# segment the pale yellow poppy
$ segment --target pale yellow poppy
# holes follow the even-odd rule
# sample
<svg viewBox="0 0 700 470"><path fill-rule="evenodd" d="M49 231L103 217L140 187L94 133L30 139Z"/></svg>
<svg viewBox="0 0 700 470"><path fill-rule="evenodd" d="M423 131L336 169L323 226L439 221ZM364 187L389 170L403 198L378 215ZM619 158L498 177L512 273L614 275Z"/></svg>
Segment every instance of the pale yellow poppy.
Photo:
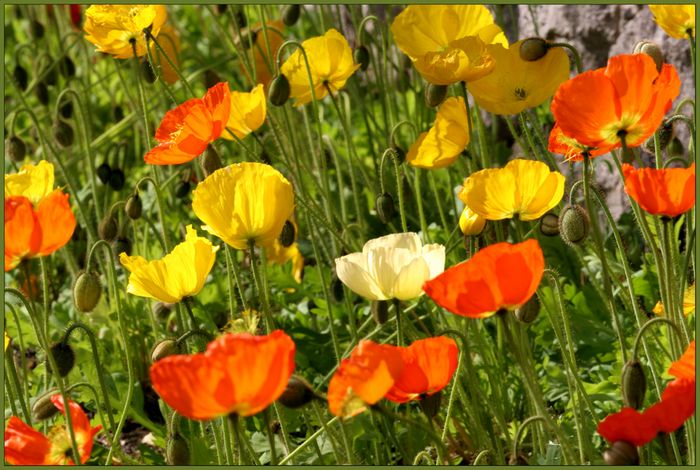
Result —
<svg viewBox="0 0 700 470"><path fill-rule="evenodd" d="M31 163L23 165L18 173L12 174L6 174L4 178L4 194L6 199L10 196L23 196L30 200L36 206L42 199L50 194L54 189L54 165L42 159L37 165Z"/></svg>

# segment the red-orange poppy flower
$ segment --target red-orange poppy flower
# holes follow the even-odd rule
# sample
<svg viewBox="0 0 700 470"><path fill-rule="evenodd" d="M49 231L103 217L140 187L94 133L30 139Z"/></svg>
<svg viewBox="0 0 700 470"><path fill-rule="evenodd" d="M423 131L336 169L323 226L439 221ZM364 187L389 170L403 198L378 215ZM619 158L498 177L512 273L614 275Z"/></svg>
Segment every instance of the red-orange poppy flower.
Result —
<svg viewBox="0 0 700 470"><path fill-rule="evenodd" d="M681 83L675 68L665 63L659 73L652 58L645 54L617 55L609 59L607 67L582 73L560 85L552 100L551 109L555 119L564 134L589 147L608 150L621 147L621 136L624 136L627 146L632 147L640 145L655 132L672 103L679 93Z"/></svg>
<svg viewBox="0 0 700 470"><path fill-rule="evenodd" d="M69 196L63 193L60 189L56 189L39 201L35 208L30 200L23 196L6 196L4 217L5 223L5 272L15 268L23 259L49 255L62 247L70 240L76 225L76 221L68 200Z"/></svg>
<svg viewBox="0 0 700 470"><path fill-rule="evenodd" d="M556 122L549 136L548 151L565 156L565 161L582 161L584 152L588 153L590 158L606 154L609 150L605 148L601 149L591 148L581 144L573 138L566 136Z"/></svg>
<svg viewBox="0 0 700 470"><path fill-rule="evenodd" d="M636 169L628 164L623 164L622 169L625 181L625 190L629 196L637 202L641 208L650 214L674 217L687 211L695 205L695 163L687 168L656 169L652 168Z"/></svg>
<svg viewBox="0 0 700 470"><path fill-rule="evenodd" d="M168 165L185 163L191 161L206 150L208 144L219 138L224 130L230 114L231 99L228 82L221 82L209 89L202 99L195 98L186 101L182 104L166 113L156 132L155 137L159 144L148 152L144 158L146 163L158 165Z"/></svg>
<svg viewBox="0 0 700 470"><path fill-rule="evenodd" d="M502 309L514 309L528 301L536 291L544 272L544 257L538 242L534 238L521 243L513 244L505 242L493 244L481 250L468 260L448 269L435 278L425 283L423 289L437 304L453 313L472 318L482 318L490 316Z"/></svg>
<svg viewBox="0 0 700 470"><path fill-rule="evenodd" d="M13 415L9 420L5 430L4 443L5 460L12 465L73 465L70 435L66 426L54 427L47 437L35 430ZM80 459L83 464L89 459L92 450L94 436L101 430L101 426L92 427L85 413L77 403L69 400L69 405L72 424ZM65 409L61 395L53 395L51 401L61 413L65 414Z"/></svg>
<svg viewBox="0 0 700 470"><path fill-rule="evenodd" d="M327 396L330 411L336 416L349 418L358 414L365 410L368 405L373 405L383 398L400 377L404 366L401 349L395 346L379 344L364 339L352 352L349 358L343 359L329 384Z"/></svg>
<svg viewBox="0 0 700 470"><path fill-rule="evenodd" d="M294 359L296 347L292 339L280 329L265 336L254 336L246 333L225 335L210 343L204 353L189 355L173 355L156 362L151 366L150 375L154 389L167 404L183 416L197 420L207 420L235 413L240 416L251 416L263 410L276 400L284 391L295 366Z"/></svg>
<svg viewBox="0 0 700 470"><path fill-rule="evenodd" d="M450 338L442 336L415 341L410 346L400 349L404 366L401 374L386 395L388 400L398 403L402 403L421 398L425 395L432 395L443 389L449 382L456 371L459 351L456 342Z"/></svg>

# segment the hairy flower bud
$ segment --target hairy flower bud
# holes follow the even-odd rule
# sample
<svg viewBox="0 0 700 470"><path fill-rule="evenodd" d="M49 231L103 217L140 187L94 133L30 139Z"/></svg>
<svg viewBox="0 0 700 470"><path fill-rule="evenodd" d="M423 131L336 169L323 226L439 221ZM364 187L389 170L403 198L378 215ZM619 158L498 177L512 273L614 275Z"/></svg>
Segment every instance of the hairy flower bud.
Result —
<svg viewBox="0 0 700 470"><path fill-rule="evenodd" d="M385 300L380 300L376 301L371 301L371 314L375 321L379 325L383 325L388 319L388 314L389 302Z"/></svg>
<svg viewBox="0 0 700 470"><path fill-rule="evenodd" d="M392 198L391 194L385 192L377 196L375 203L375 209L379 218L384 224L388 224L395 215L396 213L393 197Z"/></svg>
<svg viewBox="0 0 700 470"><path fill-rule="evenodd" d="M125 212L128 217L133 220L139 219L142 215L142 202L138 193L135 193L127 199L125 206Z"/></svg>
<svg viewBox="0 0 700 470"><path fill-rule="evenodd" d="M47 105L49 101L49 94L47 85L43 80L35 85L34 92L36 97L39 102L43 105Z"/></svg>
<svg viewBox="0 0 700 470"><path fill-rule="evenodd" d="M445 99L448 91L448 87L444 85L437 85L430 83L428 83L425 89L425 102L427 106L432 108L440 105Z"/></svg>
<svg viewBox="0 0 700 470"><path fill-rule="evenodd" d="M294 242L296 235L296 230L293 223L291 221L287 220L284 225L278 239L280 243L283 247L287 247L291 246Z"/></svg>
<svg viewBox="0 0 700 470"><path fill-rule="evenodd" d="M102 290L99 276L91 272L86 271L78 275L73 290L73 296L74 304L77 310L84 313L91 312L96 306L101 298Z"/></svg>
<svg viewBox="0 0 700 470"><path fill-rule="evenodd" d="M115 191L119 191L124 187L125 183L125 175L123 171L119 168L113 168L110 173L108 183L111 188Z"/></svg>
<svg viewBox="0 0 700 470"><path fill-rule="evenodd" d="M556 214L552 213L546 213L540 220L539 227L542 234L546 236L555 236L559 235L559 218Z"/></svg>
<svg viewBox="0 0 700 470"><path fill-rule="evenodd" d="M160 320L166 320L172 311L173 305L174 304L170 304L162 302L155 302L152 307L152 313Z"/></svg>
<svg viewBox="0 0 700 470"><path fill-rule="evenodd" d="M180 349L178 344L176 340L170 339L166 339L161 341L156 345L152 351L151 358L152 364L166 357L179 353Z"/></svg>
<svg viewBox="0 0 700 470"><path fill-rule="evenodd" d="M116 238L118 231L118 223L115 217L111 213L107 213L103 218L98 225L98 234L102 240L110 241Z"/></svg>
<svg viewBox="0 0 700 470"><path fill-rule="evenodd" d="M284 391L277 401L286 407L294 409L301 407L317 397L312 388L303 378L293 375L289 379L286 389Z"/></svg>
<svg viewBox="0 0 700 470"><path fill-rule="evenodd" d="M166 460L169 465L182 466L186 466L190 464L190 451L187 442L180 434L177 434L167 440L166 447Z"/></svg>
<svg viewBox="0 0 700 470"><path fill-rule="evenodd" d="M51 418L57 414L58 410L51 400L52 396L59 392L55 389L52 389L36 398L32 406L31 411L32 419L35 421L43 421Z"/></svg>
<svg viewBox="0 0 700 470"><path fill-rule="evenodd" d="M268 94L268 98L271 104L275 106L281 106L285 104L289 98L291 91L290 85L287 77L283 74L279 74L271 81Z"/></svg>
<svg viewBox="0 0 700 470"><path fill-rule="evenodd" d="M559 229L562 240L571 246L579 245L583 243L587 237L590 223L588 215L585 209L577 203L564 208L559 217Z"/></svg>
<svg viewBox="0 0 700 470"><path fill-rule="evenodd" d="M520 46L520 58L525 61L532 62L542 59L547 53L550 47L547 41L538 37L531 37L523 41Z"/></svg>
<svg viewBox="0 0 700 470"><path fill-rule="evenodd" d="M353 57L355 62L360 65L360 70L365 71L369 66L371 57L368 50L366 46L360 45L353 51Z"/></svg>
<svg viewBox="0 0 700 470"><path fill-rule="evenodd" d="M603 452L603 458L607 465L618 466L639 465L639 455L636 446L625 441L616 441L611 447Z"/></svg>
<svg viewBox="0 0 700 470"><path fill-rule="evenodd" d="M16 136L12 136L5 140L5 151L7 156L11 161L19 163L23 161L26 155L26 146L23 140Z"/></svg>
<svg viewBox="0 0 700 470"><path fill-rule="evenodd" d="M200 166L205 176L206 177L223 167L222 161L217 151L212 145L208 145L207 148L200 158Z"/></svg>
<svg viewBox="0 0 700 470"><path fill-rule="evenodd" d="M647 386L646 379L643 368L640 362L637 359L628 361L623 367L621 379L622 395L624 405L638 410L642 408Z"/></svg>
<svg viewBox="0 0 700 470"><path fill-rule="evenodd" d="M13 71L13 77L17 84L19 88L23 91L27 90L28 82L28 74L25 68L20 65L16 65Z"/></svg>
<svg viewBox="0 0 700 470"><path fill-rule="evenodd" d="M75 354L72 348L68 343L62 341L57 343L56 343L50 347L50 351L56 363L58 376L62 377L67 376L72 369L75 363ZM50 364L47 364L48 368L51 369Z"/></svg>
<svg viewBox="0 0 700 470"><path fill-rule="evenodd" d="M642 40L635 45L633 52L635 54L641 53L650 56L654 61L656 65L658 71L660 72L662 68L665 61L664 55L662 51L659 46L655 43L651 41L647 40Z"/></svg>
<svg viewBox="0 0 700 470"><path fill-rule="evenodd" d="M55 141L64 148L69 147L73 144L74 140L74 132L72 127L65 121L59 119L54 122L52 127L52 131Z"/></svg>
<svg viewBox="0 0 700 470"><path fill-rule="evenodd" d="M282 14L282 19L283 23L287 26L293 26L298 20L300 16L301 12L301 5L297 4L286 5L283 9Z"/></svg>
<svg viewBox="0 0 700 470"><path fill-rule="evenodd" d="M537 317L539 313L540 309L540 303L537 295L534 295L524 304L518 307L515 311L515 316L520 322L525 323L532 323Z"/></svg>

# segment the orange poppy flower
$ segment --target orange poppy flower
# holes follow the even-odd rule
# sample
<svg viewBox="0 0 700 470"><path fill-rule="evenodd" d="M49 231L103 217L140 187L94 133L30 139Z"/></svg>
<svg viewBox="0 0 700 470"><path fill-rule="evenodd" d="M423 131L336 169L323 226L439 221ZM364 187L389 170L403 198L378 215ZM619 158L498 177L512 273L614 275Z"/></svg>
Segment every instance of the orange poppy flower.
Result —
<svg viewBox="0 0 700 470"><path fill-rule="evenodd" d="M385 396L389 400L398 403L403 403L422 398L423 395L432 395L443 389L449 382L456 371L459 351L456 342L450 338L442 336L415 341L409 347L400 348L404 365L401 375Z"/></svg>
<svg viewBox="0 0 700 470"><path fill-rule="evenodd" d="M640 145L655 132L672 103L679 93L681 83L675 68L665 63L659 73L652 58L645 54L616 55L608 60L607 67L582 73L560 85L552 100L551 109L555 119L564 134L589 147L608 150L622 146L620 137L624 135L627 146L632 147Z"/></svg>
<svg viewBox="0 0 700 470"><path fill-rule="evenodd" d="M561 130L559 125L556 122L549 135L548 150L553 153L564 155L566 161L582 161L584 152L587 152L591 158L606 154L609 150L605 148L599 149L595 148L591 148L581 144L573 138L566 136Z"/></svg>
<svg viewBox="0 0 700 470"><path fill-rule="evenodd" d="M23 196L8 196L5 200L5 272L15 268L23 259L49 255L64 246L70 240L76 225L76 221L68 200L69 196L63 193L60 189L56 189L39 201L35 208L30 200Z"/></svg>
<svg viewBox="0 0 700 470"><path fill-rule="evenodd" d="M186 101L182 104L166 113L156 132L155 137L159 144L148 152L144 158L146 163L158 165L169 165L186 163L194 159L204 151L208 144L219 138L224 130L230 114L231 99L228 82L221 82L209 89L202 99L195 98Z"/></svg>
<svg viewBox="0 0 700 470"><path fill-rule="evenodd" d="M329 384L327 396L330 412L347 419L364 411L368 405L373 405L383 398L399 378L404 366L401 348L389 345L378 344L368 340L362 340L348 358L342 360Z"/></svg>
<svg viewBox="0 0 700 470"><path fill-rule="evenodd" d="M423 289L437 304L455 314L472 318L487 318L502 309L512 310L527 302L536 291L544 272L544 257L538 242L534 238L521 243L513 244L505 242L493 244L481 250L468 260L448 269L438 276L424 284Z"/></svg>
<svg viewBox="0 0 700 470"><path fill-rule="evenodd" d="M245 333L225 335L208 344L206 352L192 355L173 355L156 362L151 366L150 375L154 389L166 403L181 415L194 420L207 420L235 413L240 416L251 416L265 409L282 394L295 367L294 358L296 348L293 340L280 329L266 336L255 336Z"/></svg>
<svg viewBox="0 0 700 470"><path fill-rule="evenodd" d="M622 169L625 181L625 191L633 199L649 214L674 217L686 212L695 205L695 163L688 168L680 168L660 169L648 168L636 169L628 164L623 164Z"/></svg>
<svg viewBox="0 0 700 470"><path fill-rule="evenodd" d="M256 79L254 82L241 61L240 68L243 73L252 83L263 84L266 93L268 90L269 82L273 79L274 68L273 64L278 50L285 40L284 33L284 23L280 20L266 22L267 34L267 42L265 39L262 27L262 23L256 23L251 26L252 30L256 32L254 44L252 48L247 50L248 57L252 68L254 65L255 71Z"/></svg>
<svg viewBox="0 0 700 470"><path fill-rule="evenodd" d="M73 465L70 435L66 426L54 426L48 436L43 435L13 415L9 420L5 430L4 443L5 460L12 465ZM72 424L80 459L83 464L89 459L92 450L94 436L101 430L101 426L91 427L89 420L85 413L77 403L69 401ZM65 409L61 395L53 395L50 400L58 410L65 415Z"/></svg>

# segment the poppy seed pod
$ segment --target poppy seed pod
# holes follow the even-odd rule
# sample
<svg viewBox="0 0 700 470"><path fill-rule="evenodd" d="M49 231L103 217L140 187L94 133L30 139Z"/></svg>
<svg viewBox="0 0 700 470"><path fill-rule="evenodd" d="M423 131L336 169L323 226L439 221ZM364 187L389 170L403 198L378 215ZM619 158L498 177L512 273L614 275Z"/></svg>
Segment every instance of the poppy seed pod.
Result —
<svg viewBox="0 0 700 470"><path fill-rule="evenodd" d="M125 213L130 219L135 220L141 218L142 212L142 202L138 193L134 193L126 202L125 207Z"/></svg>
<svg viewBox="0 0 700 470"><path fill-rule="evenodd" d="M102 240L110 241L116 238L118 231L118 223L115 217L111 213L107 213L103 218L98 225L98 234Z"/></svg>
<svg viewBox="0 0 700 470"><path fill-rule="evenodd" d="M389 193L385 193L380 194L376 199L375 204L375 209L379 218L384 224L388 224L395 215L396 213L393 197Z"/></svg>
<svg viewBox="0 0 700 470"><path fill-rule="evenodd" d="M279 74L271 81L268 95L268 99L273 106L281 106L285 104L289 98L291 91L290 85L287 77L283 74Z"/></svg>
<svg viewBox="0 0 700 470"><path fill-rule="evenodd" d="M200 166L205 176L206 177L223 167L222 161L217 151L212 145L208 145L206 150L200 158Z"/></svg>
<svg viewBox="0 0 700 470"><path fill-rule="evenodd" d="M546 236L550 236L550 237L559 235L559 218L556 214L552 213L547 213L540 219L540 223L539 225L541 233Z"/></svg>
<svg viewBox="0 0 700 470"><path fill-rule="evenodd" d="M68 343L62 341L57 343L56 343L50 347L50 351L56 363L58 376L62 377L67 376L72 369L75 363L75 354L72 348ZM46 365L50 368L50 364Z"/></svg>
<svg viewBox="0 0 700 470"><path fill-rule="evenodd" d="M526 323L526 324L531 323L536 319L539 313L540 309L540 303L538 297L535 295L524 304L518 307L515 311L515 316L519 322Z"/></svg>
<svg viewBox="0 0 700 470"><path fill-rule="evenodd" d="M41 81L35 86L34 91L38 101L43 105L47 105L49 101L49 95L48 88L45 82Z"/></svg>
<svg viewBox="0 0 700 470"><path fill-rule="evenodd" d="M573 204L564 208L559 217L559 226L560 236L564 242L571 246L579 245L583 243L587 237L590 223L588 214L584 208L577 204Z"/></svg>
<svg viewBox="0 0 700 470"><path fill-rule="evenodd" d="M420 406L424 414L431 420L435 417L440 408L442 396L442 392L440 390L439 392L426 396L419 401Z"/></svg>
<svg viewBox="0 0 700 470"><path fill-rule="evenodd" d="M425 102L427 106L432 108L438 106L445 100L448 90L447 86L443 85L437 85L430 83L428 83L425 89Z"/></svg>
<svg viewBox="0 0 700 470"><path fill-rule="evenodd" d="M647 386L646 380L643 368L640 362L637 359L628 361L623 367L621 379L622 395L624 405L638 410L642 408Z"/></svg>
<svg viewBox="0 0 700 470"><path fill-rule="evenodd" d="M166 446L166 460L169 465L182 466L190 465L190 451L187 442L180 434L176 434L176 435L168 439Z"/></svg>
<svg viewBox="0 0 700 470"><path fill-rule="evenodd" d="M639 455L636 446L625 441L616 441L611 447L603 452L603 458L607 465L618 466L635 465L639 465Z"/></svg>
<svg viewBox="0 0 700 470"><path fill-rule="evenodd" d="M524 40L520 45L520 49L519 51L521 59L525 61L532 62L542 59L547 53L550 47L551 47L546 40L538 37L533 37Z"/></svg>
<svg viewBox="0 0 700 470"><path fill-rule="evenodd" d="M292 375L289 379L287 386L281 396L276 400L286 407L294 409L302 407L317 397L312 388L305 380L298 376Z"/></svg>
<svg viewBox="0 0 700 470"><path fill-rule="evenodd" d="M64 148L69 147L73 144L74 138L74 132L72 128L68 123L60 119L55 121L52 127L53 136L56 141L60 145Z"/></svg>
<svg viewBox="0 0 700 470"><path fill-rule="evenodd" d="M119 191L124 187L125 183L125 175L123 171L119 168L113 168L110 173L108 183L111 188L115 191Z"/></svg>
<svg viewBox="0 0 700 470"><path fill-rule="evenodd" d="M658 71L660 72L662 68L665 61L664 55L659 46L655 43L651 41L646 40L642 40L635 45L633 52L635 54L641 53L650 56L654 61L656 65Z"/></svg>
<svg viewBox="0 0 700 470"><path fill-rule="evenodd" d="M14 69L13 76L17 84L22 91L26 91L28 84L28 74L25 68L18 64Z"/></svg>
<svg viewBox="0 0 700 470"><path fill-rule="evenodd" d="M367 70L370 63L370 56L369 51L366 46L360 45L353 51L353 57L355 62L360 65L360 69L363 71Z"/></svg>
<svg viewBox="0 0 700 470"><path fill-rule="evenodd" d="M378 325L383 325L388 319L388 314L389 302L385 300L377 300L371 302L371 308L370 308L372 316Z"/></svg>
<svg viewBox="0 0 700 470"><path fill-rule="evenodd" d="M289 220L285 222L285 223L278 239L279 243L284 247L288 247L293 244L296 236L296 231L293 223Z"/></svg>
<svg viewBox="0 0 700 470"><path fill-rule="evenodd" d="M282 15L282 19L283 23L287 26L293 26L298 20L300 16L301 12L301 6L298 4L291 4L287 5L283 8Z"/></svg>
<svg viewBox="0 0 700 470"><path fill-rule="evenodd" d="M73 290L73 296L74 304L77 310L84 313L91 312L96 306L100 299L102 291L99 277L95 274L87 271L78 275Z"/></svg>
<svg viewBox="0 0 700 470"><path fill-rule="evenodd" d="M102 184L106 184L109 180L112 171L110 165L106 162L104 162L96 168L96 173Z"/></svg>
<svg viewBox="0 0 700 470"><path fill-rule="evenodd" d="M673 126L673 122L663 121L658 129L657 128L656 135L658 136L659 148L663 151L669 144L674 137ZM655 153L654 134L645 141L643 145L644 149L651 153Z"/></svg>
<svg viewBox="0 0 700 470"><path fill-rule="evenodd" d="M12 136L5 140L5 151L7 156L10 160L18 163L23 161L26 155L26 146L23 140L16 136Z"/></svg>
<svg viewBox="0 0 700 470"><path fill-rule="evenodd" d="M40 22L36 20L32 20L30 23L30 32L31 36L35 39L40 39L44 37L45 31L44 25Z"/></svg>
<svg viewBox="0 0 700 470"><path fill-rule="evenodd" d="M33 403L31 410L32 419L36 421L43 421L51 418L57 414L58 410L51 400L52 396L58 393L57 389L52 389L47 392L39 396Z"/></svg>
<svg viewBox="0 0 700 470"><path fill-rule="evenodd" d="M176 340L170 339L166 339L159 342L154 348L151 354L151 358L152 364L166 357L179 353L180 351L179 345Z"/></svg>

